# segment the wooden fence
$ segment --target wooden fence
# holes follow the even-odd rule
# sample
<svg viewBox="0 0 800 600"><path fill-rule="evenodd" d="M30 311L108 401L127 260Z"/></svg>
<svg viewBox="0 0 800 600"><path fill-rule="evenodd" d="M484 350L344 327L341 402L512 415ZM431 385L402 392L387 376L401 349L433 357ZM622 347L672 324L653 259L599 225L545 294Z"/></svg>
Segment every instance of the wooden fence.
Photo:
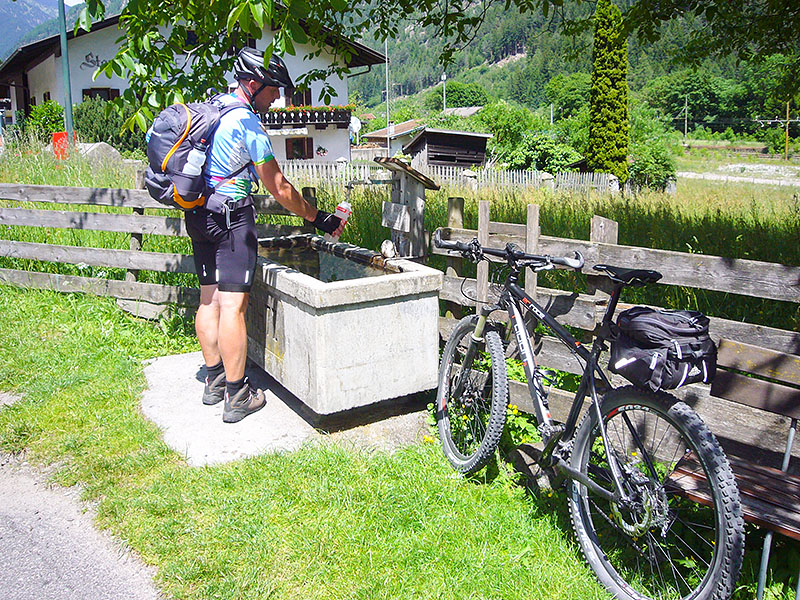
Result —
<svg viewBox="0 0 800 600"><path fill-rule="evenodd" d="M463 230L463 198L450 198L448 208L448 227L442 230L442 238L467 242L474 238L491 247L503 247L509 242L517 244L528 252L555 255L568 255L577 250L585 256L589 287L582 293L548 289L537 285L536 277L527 272L525 288L562 323L584 330L585 341L589 342L605 311L608 295L602 290L608 278L592 275L592 265L600 263L657 270L664 275L659 284L690 287L800 304L800 267L747 260L618 245L618 223L598 216L592 218L590 240L576 240L540 235L537 205L529 205L527 225L490 222L488 202L480 202L478 230ZM785 444L785 427L780 426L782 416L766 416L758 411L709 397L708 386L695 385L679 390L679 394L698 411L733 454L743 455L745 446L762 447L761 464L780 465L779 455ZM476 279L463 279L463 261L456 253L434 249L432 253L447 256L446 272L440 298L448 302L453 314L462 306L474 307L478 302L466 298L462 292L479 301L497 300L489 283L487 262L479 263ZM711 335L716 339L724 338L792 354L800 354L800 332L711 317ZM572 373L582 373L582 366L570 350L554 338L545 336L538 360L544 366ZM550 395L551 410L556 419L564 420L574 395L553 388ZM533 411L526 385L511 381L511 402L529 412ZM440 332L445 340L457 321L444 316L440 321ZM629 307L621 304L619 310ZM800 448L794 451L800 457Z"/></svg>
<svg viewBox="0 0 800 600"><path fill-rule="evenodd" d="M142 251L143 235L187 236L182 215L166 212L142 190L80 188L0 184L0 197L13 206L0 207L0 225L119 232L130 235L129 249L111 249L0 240L0 256L51 262L126 269L124 280L0 268L0 283L70 292L85 292L113 296L126 309L151 319L168 303L191 305L198 303L198 289L144 282L139 279L139 270L192 274L194 266L190 256L175 253ZM591 264L606 263L656 269L663 274L662 283L795 303L800 302L800 267L628 246L617 245L617 224L601 217L593 217L590 240L575 240L539 235L538 206L528 206L528 225L489 222L489 203L480 203L478 231L463 229L463 199L451 198L448 205L449 227L443 230L445 238L468 241L474 237L491 246L501 247L510 241L534 252L565 256L578 249L584 254L590 287L582 293L548 289L538 286L535 277L527 277L526 288L563 323L585 330L587 341L604 312L606 298L601 285L605 278L592 275ZM699 411L726 444L764 444L770 449L783 446L780 436L771 437L779 417L765 417L743 407L731 408L717 400L710 401L707 388L694 385L680 392ZM712 335L793 354L800 354L800 336L798 332L712 317ZM580 367L571 351L552 338L544 338L540 357L543 365L569 372L580 372ZM462 296L461 258L449 254L441 299L460 306L476 304ZM488 299L490 292L487 264L480 264L477 278L463 281L463 288L471 298ZM564 418L570 396L555 389L551 394L551 408L556 418ZM284 215L290 214L270 197L257 197L257 209L260 213ZM308 231L302 227L259 225L259 237ZM512 402L523 408L531 408L525 386L512 383ZM752 431L764 431L762 439L738 439L737 423ZM447 337L456 320L443 317L441 325L442 336ZM76 210L53 209L52 204L65 204ZM98 212L97 207L115 207L113 211ZM303 190L309 200L315 202L311 190Z"/></svg>
<svg viewBox="0 0 800 600"><path fill-rule="evenodd" d="M127 269L125 280L117 280L0 268L0 283L67 292L84 292L115 297L123 308L140 316L151 318L161 312L168 302L195 307L199 301L199 289L138 281L138 272L142 270L177 273L195 273L192 256L162 252L141 251L143 235L188 236L183 217L177 210L164 217L164 206L153 200L146 190L61 187L34 185L0 184L0 199L46 205L60 204L89 207L119 207L119 212L96 212L89 210L57 210L30 206L0 207L0 225L76 229L130 234L129 250L71 246L4 240L0 240L0 256L51 262ZM283 215L291 215L270 196L256 196L257 213ZM311 228L258 224L259 237L311 231ZM305 198L315 204L313 190L303 189ZM158 214L145 214L148 209L160 209Z"/></svg>

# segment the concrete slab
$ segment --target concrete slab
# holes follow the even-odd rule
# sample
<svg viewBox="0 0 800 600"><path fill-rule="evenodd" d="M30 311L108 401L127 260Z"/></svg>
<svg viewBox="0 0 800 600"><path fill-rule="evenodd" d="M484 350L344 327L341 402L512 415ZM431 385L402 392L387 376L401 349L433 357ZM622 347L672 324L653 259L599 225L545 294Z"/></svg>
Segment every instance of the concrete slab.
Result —
<svg viewBox="0 0 800 600"><path fill-rule="evenodd" d="M276 381L254 364L249 364L246 373L255 386L266 391L267 401L265 408L238 423L228 424L222 422L222 403L206 407L201 401L205 374L204 363L200 352L157 358L144 367L148 388L142 395L141 406L144 415L162 429L165 443L185 457L190 466L212 465L271 452L296 450L306 443L342 443L368 449L389 450L421 440L427 431L427 415L424 409L424 400L412 398L340 415L322 422Z"/></svg>

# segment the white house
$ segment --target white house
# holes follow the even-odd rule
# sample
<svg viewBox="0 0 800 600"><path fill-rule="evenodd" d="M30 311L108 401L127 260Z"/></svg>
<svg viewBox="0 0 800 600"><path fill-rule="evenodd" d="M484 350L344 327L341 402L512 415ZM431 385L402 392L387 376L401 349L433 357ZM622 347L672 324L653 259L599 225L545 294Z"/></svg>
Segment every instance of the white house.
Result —
<svg viewBox="0 0 800 600"><path fill-rule="evenodd" d="M321 106L318 100L322 82L314 82L310 90L290 98L280 98L274 105L280 112L271 112L263 118L265 128L272 138L277 159L304 159L320 161L331 161L340 158L350 159L350 145L349 128L351 115L349 109L291 111L292 106ZM30 111L31 107L50 99L64 105L62 58L59 39L58 35L18 48L0 67L0 108L4 107L1 98L11 98L5 104L5 123L12 122L16 110ZM67 32L72 103L79 103L84 96L115 98L129 86L126 80L116 76L108 79L104 74L92 81L95 70L115 55L119 46L116 40L121 37L118 14L93 25L91 32L80 31L76 36L72 30ZM313 68L327 68L335 59L330 52L322 52L318 57L304 58L313 47L297 44L297 55L283 57L294 81ZM351 77L365 72L375 65L385 63L384 55L352 40L345 40L354 50L347 66L354 71ZM331 106L343 106L348 104L348 79L335 76L328 80L335 92ZM251 46L263 50L272 39L272 30L267 27L261 40L251 40Z"/></svg>

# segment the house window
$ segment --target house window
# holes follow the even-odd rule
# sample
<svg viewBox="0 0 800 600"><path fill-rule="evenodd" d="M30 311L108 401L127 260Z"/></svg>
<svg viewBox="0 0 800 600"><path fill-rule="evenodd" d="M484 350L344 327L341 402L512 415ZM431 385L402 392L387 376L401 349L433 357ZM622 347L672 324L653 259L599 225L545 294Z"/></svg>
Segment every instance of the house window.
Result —
<svg viewBox="0 0 800 600"><path fill-rule="evenodd" d="M290 106L312 106L312 96L310 88L302 91L295 91L291 97Z"/></svg>
<svg viewBox="0 0 800 600"><path fill-rule="evenodd" d="M314 156L314 149L313 138L307 137L309 138L290 138L286 140L286 156L288 160L301 159L312 159Z"/></svg>
<svg viewBox="0 0 800 600"><path fill-rule="evenodd" d="M255 38L251 37L248 37L246 43L247 48L256 49L256 42Z"/></svg>
<svg viewBox="0 0 800 600"><path fill-rule="evenodd" d="M31 95L30 100L30 105L31 107L36 106L36 99L35 95Z"/></svg>
<svg viewBox="0 0 800 600"><path fill-rule="evenodd" d="M86 88L82 90L82 98L100 98L107 101L119 97L120 91L114 88Z"/></svg>
<svg viewBox="0 0 800 600"><path fill-rule="evenodd" d="M49 91L43 93L43 101L46 102L50 100L51 99L51 95Z"/></svg>

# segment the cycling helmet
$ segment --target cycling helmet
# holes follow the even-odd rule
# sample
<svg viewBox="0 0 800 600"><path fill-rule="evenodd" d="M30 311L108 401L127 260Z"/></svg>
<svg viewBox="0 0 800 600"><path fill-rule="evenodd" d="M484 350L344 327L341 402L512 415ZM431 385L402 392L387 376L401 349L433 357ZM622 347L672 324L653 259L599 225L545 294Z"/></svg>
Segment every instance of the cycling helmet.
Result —
<svg viewBox="0 0 800 600"><path fill-rule="evenodd" d="M264 68L264 53L250 48L243 48L238 54L234 67L235 76L237 80L254 80L260 82L265 86L289 88L294 88L294 85L283 60L274 53L270 58L268 68Z"/></svg>

